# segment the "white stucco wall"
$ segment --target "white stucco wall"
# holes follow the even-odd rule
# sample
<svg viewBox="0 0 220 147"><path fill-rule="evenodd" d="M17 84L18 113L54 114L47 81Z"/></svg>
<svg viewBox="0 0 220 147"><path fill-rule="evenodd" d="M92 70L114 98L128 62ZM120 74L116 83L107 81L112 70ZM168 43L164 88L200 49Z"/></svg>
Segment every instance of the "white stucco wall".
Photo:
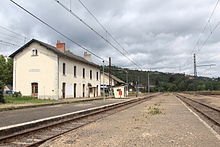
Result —
<svg viewBox="0 0 220 147"><path fill-rule="evenodd" d="M76 97L83 97L83 84L85 84L85 97L93 97L94 94L89 95L89 91L88 82L94 87L98 87L94 89L96 89L95 96L100 96L100 71L98 67L92 66L85 63L73 60L72 59L63 57L56 54L35 42L29 46L22 51L17 54L14 58L13 81L13 91L21 91L22 95L29 96L32 94L31 83L38 83L38 98L47 99L47 98L54 99L63 98L62 87L62 82L66 83L65 98L74 98L74 93L73 88L75 82L76 84ZM32 56L32 50L37 48L38 52L38 56ZM67 64L66 65L66 73L67 74L63 75L63 63ZM76 77L74 77L74 66L76 66ZM83 78L83 68L85 68L85 78ZM92 70L92 79L90 79L90 70ZM96 74L98 71L98 81L96 75Z"/></svg>
<svg viewBox="0 0 220 147"><path fill-rule="evenodd" d="M107 76L106 74L104 74L104 79L103 79L103 73L101 73L101 83L102 85L109 85L109 76ZM112 79L112 86L115 86L115 81ZM103 81L104 80L104 81Z"/></svg>
<svg viewBox="0 0 220 147"><path fill-rule="evenodd" d="M32 43L32 44L22 51L17 54L14 59L13 80L13 90L16 91L21 91L22 95L30 96L31 94L31 83L35 82L38 83L38 98L49 98L58 99L57 92L58 94L57 87L57 55L50 51L45 48L45 47L41 46L37 43ZM38 56L32 56L32 52L33 48L38 50Z"/></svg>
<svg viewBox="0 0 220 147"><path fill-rule="evenodd" d="M88 83L89 83L94 87L98 86L98 95L95 96L100 96L100 71L98 67L96 67L77 61L67 59L69 58L60 57L59 60L59 94L61 98L62 96L62 83L65 82L66 84L66 98L73 97L74 97L74 92L73 88L75 82L76 84L76 97L83 97L83 84L85 84L85 97L89 97L89 90ZM66 73L67 74L63 75L63 63L67 64L66 65ZM74 66L76 66L76 77L74 77ZM83 78L83 68L85 68L85 78ZM92 70L92 79L90 79L90 70ZM98 71L98 81L96 75L96 74ZM93 95L90 95L90 97L93 97Z"/></svg>
<svg viewBox="0 0 220 147"><path fill-rule="evenodd" d="M113 89L114 93L114 97L117 98L125 98L125 86L117 86L119 87L114 87ZM121 94L123 95L119 95L119 91L117 90L121 90L122 93Z"/></svg>

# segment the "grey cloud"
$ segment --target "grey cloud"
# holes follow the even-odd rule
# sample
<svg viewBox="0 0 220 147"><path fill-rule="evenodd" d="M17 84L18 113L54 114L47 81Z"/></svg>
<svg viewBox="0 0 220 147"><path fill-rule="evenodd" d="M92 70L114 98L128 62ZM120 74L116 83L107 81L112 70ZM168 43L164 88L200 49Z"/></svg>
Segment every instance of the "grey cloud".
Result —
<svg viewBox="0 0 220 147"><path fill-rule="evenodd" d="M121 0L123 1L113 0L109 1L105 0L100 1L96 0L86 1L82 0L88 7L129 53L128 57L135 61L144 68L157 67L177 67L184 64L181 68L181 72L192 73L192 54L194 51L194 45L201 34L201 42L204 41L210 32L208 28L202 35L201 33L202 29L208 18L217 0L177 0L171 0L167 1L161 0ZM52 0L48 1L39 0L35 1L15 0L20 4L65 34L72 39L78 42L92 51L106 59L111 55L114 65L133 68L135 67L131 62L111 47L73 17ZM51 44L55 44L57 39L66 42L67 48L72 50L75 54L82 55L83 51L78 47L22 11L8 1L0 1L1 8L0 15L1 24L31 38L33 37ZM196 50L199 65L202 64L214 63L218 64L220 60L219 56L220 34L219 28L205 45L200 51ZM100 33L104 36L107 35L103 31L81 5L77 0L72 0L71 10L81 17ZM18 47L10 46L5 50L6 46L0 46L0 53L8 55ZM203 69L198 69L199 73L206 76L219 76L219 65L211 69L212 75L203 74ZM211 21L212 27L220 21L218 16L220 15L219 5ZM164 68L158 70L166 72L180 72L179 68ZM61 0L68 7L70 7L69 0ZM93 57L94 61L99 65L103 62ZM107 36L107 37L115 46L120 47ZM6 39L17 44L18 40Z"/></svg>

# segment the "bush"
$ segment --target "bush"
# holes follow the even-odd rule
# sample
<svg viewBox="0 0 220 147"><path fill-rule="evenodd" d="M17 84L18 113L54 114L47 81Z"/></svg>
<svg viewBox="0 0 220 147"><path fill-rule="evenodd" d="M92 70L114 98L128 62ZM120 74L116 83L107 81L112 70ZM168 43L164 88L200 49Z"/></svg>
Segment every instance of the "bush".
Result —
<svg viewBox="0 0 220 147"><path fill-rule="evenodd" d="M4 99L3 93L4 89L4 85L2 81L0 81L0 103L4 103L5 102Z"/></svg>
<svg viewBox="0 0 220 147"><path fill-rule="evenodd" d="M19 92L15 92L11 95L14 97L21 97L22 96L20 90Z"/></svg>

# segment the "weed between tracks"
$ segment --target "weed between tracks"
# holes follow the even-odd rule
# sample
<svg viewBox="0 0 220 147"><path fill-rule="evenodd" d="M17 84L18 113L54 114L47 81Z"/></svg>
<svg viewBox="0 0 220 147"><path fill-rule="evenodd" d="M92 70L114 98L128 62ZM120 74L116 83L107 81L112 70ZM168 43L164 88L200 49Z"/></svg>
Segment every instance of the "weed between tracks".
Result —
<svg viewBox="0 0 220 147"><path fill-rule="evenodd" d="M158 107L161 105L159 104L154 104L152 108L151 105L148 109L148 114L155 115L163 113L162 112Z"/></svg>

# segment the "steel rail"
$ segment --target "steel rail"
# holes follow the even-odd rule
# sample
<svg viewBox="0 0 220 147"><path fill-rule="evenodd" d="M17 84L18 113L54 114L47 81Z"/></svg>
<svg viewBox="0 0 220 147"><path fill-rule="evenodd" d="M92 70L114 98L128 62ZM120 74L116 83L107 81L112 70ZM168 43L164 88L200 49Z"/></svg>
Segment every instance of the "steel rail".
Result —
<svg viewBox="0 0 220 147"><path fill-rule="evenodd" d="M19 132L15 134L0 138L0 146L3 145L11 145L15 146L17 145L19 146L20 145L16 143L24 143L21 145L26 146L38 146L43 143L53 138L57 137L61 135L77 129L84 126L103 118L108 116L124 110L146 101L155 96L157 96L157 94L146 97L137 99L135 99L128 101L122 102L117 105L112 106L110 107L106 107L100 110L97 110L93 112L89 112L69 120L64 120L60 122L55 123L46 125L23 132ZM37 133L45 132L49 130L56 129L54 128L59 129L61 128L60 132L56 133L56 131L55 130L55 134L49 135L48 136L38 140L39 141L32 141L31 144L21 140L25 140L25 136L27 139L31 135L36 138L32 138L32 140L36 139L37 135ZM77 126L70 128L67 129L63 131L62 127L69 124L70 125L72 125L73 122L82 120L82 122L84 118L85 120L83 121L89 121L85 123L85 122L79 125L79 123L76 123ZM90 117L99 117L94 119L91 121L86 120ZM109 112L111 113L106 115L105 114ZM104 117L102 116L100 117L99 115L104 115ZM112 113L111 111L115 111L114 110L116 111ZM119 109L121 110L116 110ZM19 140L21 141L16 141Z"/></svg>
<svg viewBox="0 0 220 147"><path fill-rule="evenodd" d="M177 97L185 103L192 107L194 109L198 112L204 116L208 119L215 124L220 127L220 109L208 105L203 103L196 100L194 100L185 96L178 94L176 94L176 98ZM207 111L203 111L201 108L197 108L199 107L194 105L191 103L196 103L196 104L204 107L210 110L209 113L219 113L217 120L215 120L217 119L212 117L214 116L209 116L211 115L207 114Z"/></svg>

